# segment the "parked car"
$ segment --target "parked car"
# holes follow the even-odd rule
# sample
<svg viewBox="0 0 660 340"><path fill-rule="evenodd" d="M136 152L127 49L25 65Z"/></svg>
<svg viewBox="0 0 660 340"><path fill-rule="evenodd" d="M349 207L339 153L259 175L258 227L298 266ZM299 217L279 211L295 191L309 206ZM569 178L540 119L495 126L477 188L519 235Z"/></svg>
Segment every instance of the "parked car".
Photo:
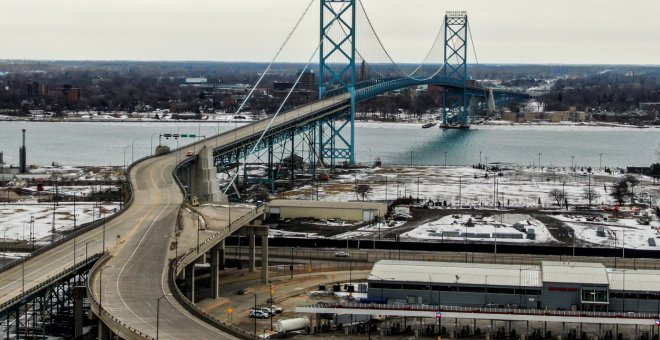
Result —
<svg viewBox="0 0 660 340"><path fill-rule="evenodd" d="M272 312L277 314L282 313L283 309L280 307L276 305L270 305L272 306L268 306L270 307Z"/></svg>
<svg viewBox="0 0 660 340"><path fill-rule="evenodd" d="M348 252L340 251L338 252L336 252L335 255L337 257L350 257L350 254Z"/></svg>
<svg viewBox="0 0 660 340"><path fill-rule="evenodd" d="M262 310L260 311L270 314L274 314L271 309L270 307L262 307L258 310Z"/></svg>
<svg viewBox="0 0 660 340"><path fill-rule="evenodd" d="M262 319L269 318L270 314L261 310L252 310L249 315L249 317L256 318L260 318Z"/></svg>
<svg viewBox="0 0 660 340"><path fill-rule="evenodd" d="M241 290L237 291L237 295L243 295L247 294L247 289L239 289Z"/></svg>

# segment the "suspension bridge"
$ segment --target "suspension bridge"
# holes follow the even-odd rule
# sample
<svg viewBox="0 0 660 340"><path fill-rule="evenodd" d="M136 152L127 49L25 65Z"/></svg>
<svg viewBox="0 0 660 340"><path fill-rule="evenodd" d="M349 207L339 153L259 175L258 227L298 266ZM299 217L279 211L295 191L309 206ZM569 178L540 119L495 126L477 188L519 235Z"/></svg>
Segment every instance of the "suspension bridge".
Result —
<svg viewBox="0 0 660 340"><path fill-rule="evenodd" d="M448 11L436 39L422 64L412 70L396 65L383 45L359 0L320 0L320 41L308 63L308 68L314 55L319 54L319 100L285 112L285 101L272 117L200 141L191 145L171 151L159 147L154 157L146 157L133 163L127 171L132 197L124 209L111 220L99 222L2 269L0 273L0 326L5 338L26 338L44 334L58 314L75 316L76 335L80 328L79 309L63 303L53 306L53 291L75 294L75 287L86 281L90 308L99 321L99 339L108 339L112 334L125 339L164 338L179 339L192 336L199 338L248 338L252 335L210 316L195 306L195 261L211 253L212 299L218 296L218 260L224 258L224 238L242 228L253 230L252 238L262 237L262 247L267 247L267 233L259 232L258 221L263 216L263 207L237 213L231 207L218 209L224 222L201 240L181 234L181 210L194 196L205 202L225 202L232 189L238 195L240 164L263 161L267 168L267 179L260 179L273 191L280 167L287 155L293 168L296 153L307 154L312 171L344 163L355 164L355 115L360 104L382 94L398 89L421 85L432 85L441 87L444 126L468 127L471 108L478 101L500 102L521 98L521 94L484 88L469 77L467 58L469 29L467 13ZM215 172L227 172L231 178L221 191ZM314 2L312 0L295 26L295 30ZM243 184L248 184L247 167L243 165ZM102 256L86 274L85 270L98 256ZM267 252L262 250L262 262L268 263ZM432 62L433 57L442 54L442 60ZM262 282L267 281L267 274L262 271ZM184 274L185 284L176 279ZM250 100L248 96L240 109ZM192 148L194 155L186 155Z"/></svg>

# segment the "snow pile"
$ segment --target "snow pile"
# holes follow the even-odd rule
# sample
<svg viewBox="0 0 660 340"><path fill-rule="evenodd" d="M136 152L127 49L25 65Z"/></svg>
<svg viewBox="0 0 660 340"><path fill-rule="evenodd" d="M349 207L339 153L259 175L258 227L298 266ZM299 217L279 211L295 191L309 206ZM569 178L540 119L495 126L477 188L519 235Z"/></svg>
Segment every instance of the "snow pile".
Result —
<svg viewBox="0 0 660 340"><path fill-rule="evenodd" d="M422 225L409 232L402 234L400 237L419 241L423 240L442 241L446 240L457 241L462 241L466 240L492 243L496 242L511 243L542 243L557 242L543 223L527 215L515 214L507 214L486 216L476 215L450 215Z"/></svg>

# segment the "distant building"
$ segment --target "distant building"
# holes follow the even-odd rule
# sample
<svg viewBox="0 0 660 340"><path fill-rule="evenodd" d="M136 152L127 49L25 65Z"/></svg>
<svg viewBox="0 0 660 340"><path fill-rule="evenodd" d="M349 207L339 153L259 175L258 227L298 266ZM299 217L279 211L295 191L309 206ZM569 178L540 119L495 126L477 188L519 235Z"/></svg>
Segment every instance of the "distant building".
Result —
<svg viewBox="0 0 660 340"><path fill-rule="evenodd" d="M27 93L29 97L35 97L42 96L47 94L47 87L45 83L34 81L34 82L27 84Z"/></svg>
<svg viewBox="0 0 660 340"><path fill-rule="evenodd" d="M200 77L196 78L185 78L185 84L191 85L198 84L205 84L209 81L208 80L207 78L203 78Z"/></svg>
<svg viewBox="0 0 660 340"><path fill-rule="evenodd" d="M300 78L296 87L295 86L295 91L303 91L316 92L317 88L316 77L314 71L307 71L301 74L300 72L296 75ZM294 82L286 81L288 82L279 82L277 81L273 83L273 87L274 91L278 92L283 91L289 91L294 86Z"/></svg>
<svg viewBox="0 0 660 340"><path fill-rule="evenodd" d="M543 121L557 123L562 121L579 122L586 122L586 112L582 111L577 111L574 106L567 111L548 111L546 112L530 111L521 112L517 114L512 112L506 112L502 114L502 120L514 122L536 122Z"/></svg>
<svg viewBox="0 0 660 340"><path fill-rule="evenodd" d="M68 104L73 104L77 103L80 99L82 95L82 89L80 88L74 87L70 84L66 84L60 88L56 88L55 91L60 93L64 96L67 103Z"/></svg>

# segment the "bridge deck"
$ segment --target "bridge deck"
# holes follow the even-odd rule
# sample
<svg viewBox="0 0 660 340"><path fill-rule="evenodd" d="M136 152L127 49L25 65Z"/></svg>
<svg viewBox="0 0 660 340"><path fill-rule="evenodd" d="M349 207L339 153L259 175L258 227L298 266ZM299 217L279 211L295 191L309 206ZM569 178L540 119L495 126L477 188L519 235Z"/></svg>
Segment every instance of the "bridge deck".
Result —
<svg viewBox="0 0 660 340"><path fill-rule="evenodd" d="M269 121L263 120L217 136L212 137L162 156L150 158L135 162L128 172L133 191L133 202L123 213L107 223L104 228L97 228L76 237L74 250L74 240L68 241L25 261L24 266L16 266L0 273L0 305L21 295L23 276L25 280L25 290L41 285L78 262L84 261L86 246L88 254L101 252L104 244L103 236L105 228L105 247L113 256L91 275L90 290L119 327L115 331L125 338L154 337L156 324L156 302L159 297L173 293L167 283L167 258L175 256L168 247L183 196L173 176L173 172L177 162L188 160L184 155L187 149L198 149L205 145L220 148L259 135L268 125ZM193 335L199 338L234 338L190 314L172 296L161 299L160 314L160 337L181 339ZM273 128L347 102L347 94L307 105L282 114L274 120ZM231 216L234 220L240 216Z"/></svg>

